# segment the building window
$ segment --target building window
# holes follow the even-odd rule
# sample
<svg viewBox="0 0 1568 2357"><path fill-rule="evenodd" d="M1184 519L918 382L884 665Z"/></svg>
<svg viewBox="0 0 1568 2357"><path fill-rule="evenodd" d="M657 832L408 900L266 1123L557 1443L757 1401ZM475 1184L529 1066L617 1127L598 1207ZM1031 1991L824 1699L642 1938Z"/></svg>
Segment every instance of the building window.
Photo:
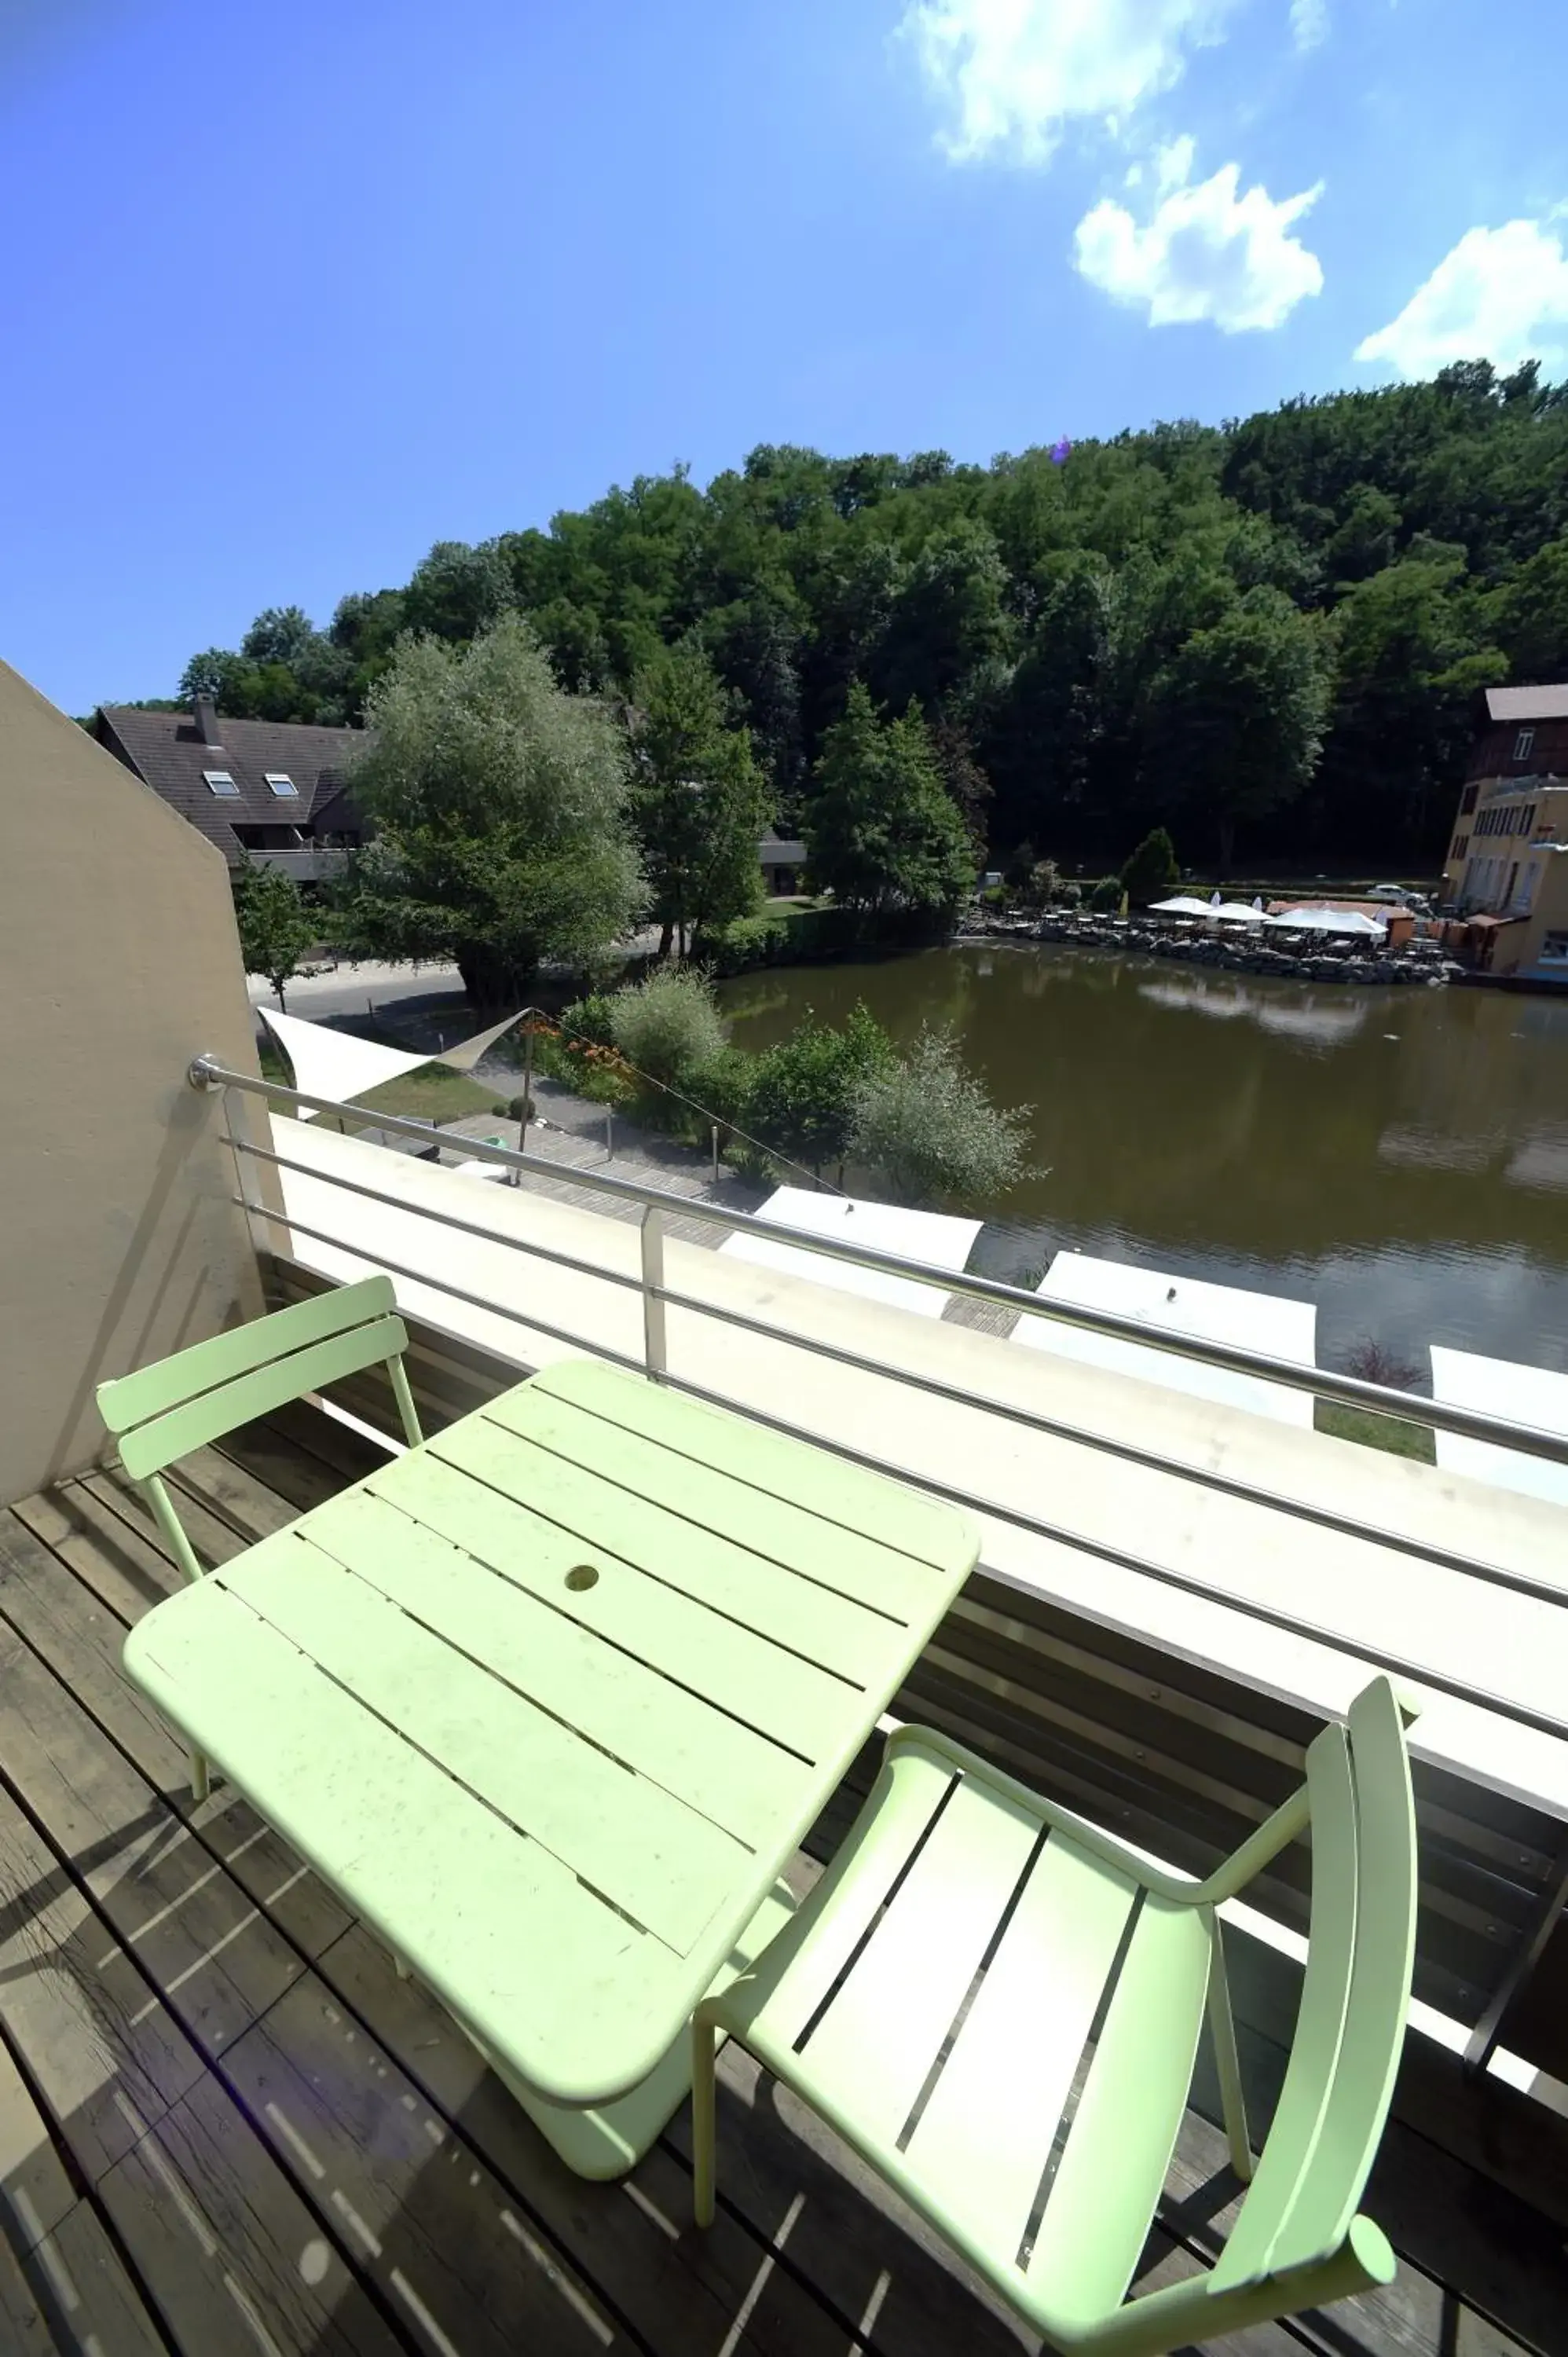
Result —
<svg viewBox="0 0 1568 2357"><path fill-rule="evenodd" d="M267 772L265 776L265 781L274 795L279 798L297 798L298 790L291 777L285 773Z"/></svg>
<svg viewBox="0 0 1568 2357"><path fill-rule="evenodd" d="M1460 816L1469 816L1475 808L1477 792L1477 785L1470 784L1464 789L1460 807Z"/></svg>
<svg viewBox="0 0 1568 2357"><path fill-rule="evenodd" d="M231 774L225 770L205 770L203 774L206 784L213 794L220 796L237 797L241 791Z"/></svg>
<svg viewBox="0 0 1568 2357"><path fill-rule="evenodd" d="M1541 954L1541 961L1568 963L1568 930L1548 931L1544 935Z"/></svg>
<svg viewBox="0 0 1568 2357"><path fill-rule="evenodd" d="M1453 858L1455 863L1465 858L1468 849L1469 836L1466 834L1455 837Z"/></svg>
<svg viewBox="0 0 1568 2357"><path fill-rule="evenodd" d="M1529 758L1532 750L1535 734L1534 728L1521 728L1517 735L1512 757L1515 761L1521 761Z"/></svg>

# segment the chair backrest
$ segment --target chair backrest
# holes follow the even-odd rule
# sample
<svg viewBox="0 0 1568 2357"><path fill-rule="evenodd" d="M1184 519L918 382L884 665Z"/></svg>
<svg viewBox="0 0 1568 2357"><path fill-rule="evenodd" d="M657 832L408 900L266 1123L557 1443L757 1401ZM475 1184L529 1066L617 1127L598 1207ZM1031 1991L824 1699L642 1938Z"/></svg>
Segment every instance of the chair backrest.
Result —
<svg viewBox="0 0 1568 2357"><path fill-rule="evenodd" d="M1400 1705L1387 1678L1377 1678L1356 1698L1348 1727L1325 1728L1306 1753L1313 1856L1309 1948L1294 2040L1276 2113L1252 2183L1210 2281L1215 2291L1301 2266L1338 2248L1355 2217L1390 2106L1402 2043L1412 1966L1417 1888L1413 1800Z"/></svg>
<svg viewBox="0 0 1568 2357"><path fill-rule="evenodd" d="M286 1403L373 1364L395 1361L398 1376L408 1339L389 1276L380 1275L324 1294L192 1346L157 1363L99 1386L96 1400L105 1426L119 1437L121 1459L133 1478L145 1480L181 1456Z"/></svg>

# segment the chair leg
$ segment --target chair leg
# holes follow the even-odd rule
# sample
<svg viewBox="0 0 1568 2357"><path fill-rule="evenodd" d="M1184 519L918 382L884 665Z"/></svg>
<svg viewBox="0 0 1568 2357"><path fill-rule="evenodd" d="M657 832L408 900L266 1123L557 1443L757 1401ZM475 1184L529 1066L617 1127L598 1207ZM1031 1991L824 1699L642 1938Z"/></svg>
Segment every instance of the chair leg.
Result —
<svg viewBox="0 0 1568 2357"><path fill-rule="evenodd" d="M210 1790L209 1763L199 1750L192 1749L188 1755L191 1791L193 1803L199 1803L207 1800Z"/></svg>
<svg viewBox="0 0 1568 2357"><path fill-rule="evenodd" d="M714 2022L700 2013L693 2018L692 2064L693 2185L694 2221L698 2228L711 2227L715 2214L715 2152L716 2132L714 2079L714 2061L717 2033Z"/></svg>
<svg viewBox="0 0 1568 2357"><path fill-rule="evenodd" d="M1244 2182L1251 2182L1255 2169L1250 2144L1242 2083L1224 1958L1221 1925L1217 1910L1209 1910L1211 1964L1208 1988L1208 2012L1231 2166L1236 2175Z"/></svg>

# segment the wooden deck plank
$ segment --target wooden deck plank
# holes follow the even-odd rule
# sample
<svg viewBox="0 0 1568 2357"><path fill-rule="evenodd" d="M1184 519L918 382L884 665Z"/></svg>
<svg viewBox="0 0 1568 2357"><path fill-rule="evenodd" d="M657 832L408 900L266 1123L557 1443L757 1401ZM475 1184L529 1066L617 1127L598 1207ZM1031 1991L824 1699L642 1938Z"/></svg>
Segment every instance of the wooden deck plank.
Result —
<svg viewBox="0 0 1568 2357"><path fill-rule="evenodd" d="M1297 2326L1326 2357L1341 2357L1346 2346L1424 2357L1463 2347L1476 2357L1521 2357L1525 2348L1568 2351L1568 2266L1559 2233L1498 2189L1483 2188L1467 2169L1395 2121L1390 2121L1361 2205L1387 2234L1402 2264L1394 2284L1335 2305L1320 2319ZM1167 2232L1180 2231L1191 2249L1211 2262L1238 2212L1240 2190L1229 2171L1217 2083L1205 2043L1167 2180L1161 2222ZM1288 2059L1284 2049L1241 2018L1237 2032L1254 2147L1266 2130Z"/></svg>
<svg viewBox="0 0 1568 2357"><path fill-rule="evenodd" d="M56 2336L48 2345L66 2357L167 2357L167 2342L145 2303L140 2286L133 2281L95 2206L85 2200L77 2203L27 2258L27 2271L40 2293L42 2309Z"/></svg>
<svg viewBox="0 0 1568 2357"><path fill-rule="evenodd" d="M26 1519L0 1514L0 1613L48 1666L153 1788L303 1951L311 1956L330 1943L352 1920L339 1900L237 1793L220 1784L204 1804L190 1800L187 1750L146 1700L124 1676L119 1662L127 1627L38 1534L56 1527L33 1501Z"/></svg>
<svg viewBox="0 0 1568 2357"><path fill-rule="evenodd" d="M367 2293L317 2216L209 2072L152 2128L102 2180L100 2196L145 2280L171 2342L183 2357L204 2357L257 2348L279 2357L403 2357L402 2340Z"/></svg>
<svg viewBox="0 0 1568 2357"><path fill-rule="evenodd" d="M166 1549L128 1524L113 1507L79 1480L18 1501L7 1512L6 1520L27 1529L64 1562L87 1590L127 1625L185 1582Z"/></svg>
<svg viewBox="0 0 1568 2357"><path fill-rule="evenodd" d="M251 1543L222 1518L210 1512L190 1495L181 1495L178 1505L180 1521L203 1567L226 1563ZM81 1488L114 1512L137 1534L157 1544L161 1537L147 1502L130 1476L118 1467L111 1467L81 1479Z"/></svg>
<svg viewBox="0 0 1568 2357"><path fill-rule="evenodd" d="M31 2249L59 2224L75 2204L77 2195L44 2116L9 2048L0 2041L0 2235L22 2250Z"/></svg>
<svg viewBox="0 0 1568 2357"><path fill-rule="evenodd" d="M142 1966L206 2053L217 2052L250 2025L304 1967L299 1954L31 1650L7 1627L0 1631L0 1762L13 1788L59 1854L69 1860L120 1939L134 1948Z"/></svg>
<svg viewBox="0 0 1568 2357"><path fill-rule="evenodd" d="M60 2344L46 2318L43 2306L9 2244L0 2238L0 2343L11 2357L61 2357Z"/></svg>
<svg viewBox="0 0 1568 2357"><path fill-rule="evenodd" d="M24 2357L82 2349L91 2328L106 2357L250 2348L256 2339L156 2174L156 2152L201 2200L220 2255L280 2351L395 2350L439 2345L274 2122L257 2138L232 2097L260 2061L284 2075L319 2137L329 2115L346 2201L356 2180L385 2206L382 2247L419 2298L424 2248L436 2244L482 2305L501 2276L491 2244L469 2257L478 2199L506 2205L533 2247L505 2226L514 2278L529 2271L536 2316L588 2342L669 2353L728 2349L769 2357L846 2357L863 2324L875 2357L1001 2357L1020 2337L940 2245L800 2107L731 2047L720 2060L721 2217L706 2238L691 2231L684 2114L626 2185L590 2187L570 2178L431 1997L403 1980L364 1928L351 1925L318 1949L318 1980L288 1901L246 1878L288 1971L270 1995L264 1974L246 1979L249 2024L213 2040L214 2079L155 1997L134 1963L103 1921L103 1908L161 1985L178 1976L188 1951L157 1945L167 1923L198 1914L216 1885L230 1930L246 1910L237 1882L263 1844L223 1861L236 1831L220 1808L143 1824L172 1744L153 1716L116 1697L118 1631L179 1582L134 1491L102 1475L24 1505L19 1520L54 1561L0 1572L0 1609L27 1643L0 1631L0 1762L36 1823L0 1789L0 2026L26 2066L21 2088L90 2184L113 2187L112 2220L158 2306L152 2324L91 2199L63 2204L71 2181L55 2155L43 2211L54 2221L23 2269L0 2247L0 2330ZM1552 2177L1568 2183L1568 2139L1536 2106L1504 2154L1487 2152L1490 2087L1446 2096L1417 2071L1416 2127L1391 2123L1368 2203L1407 2262L1391 2293L1220 2343L1216 2357L1519 2357L1526 2348L1568 2357L1568 2286ZM370 1447L349 1432L285 1474L290 1431L310 1432L318 1412L302 1405L231 1444L247 1484L206 1466L192 1492L192 1522L239 1544L248 1520L290 1520L259 1492L298 1511L341 1488ZM1219 2131L1196 2111L1186 2121L1164 2212L1137 2282L1144 2288L1203 2263L1229 2216ZM374 2289L348 2282L363 2336L342 2340L344 2303L306 2340L295 2285L314 2240L333 2267L363 2268ZM119 2278L126 2322L71 2325L38 2270L53 2258L79 2283ZM1278 2000L1261 2007L1269 2030L1247 2026L1248 1975L1233 1974L1249 2073L1265 2098L1280 2060ZM5 2138L12 2111L0 2049L0 2188L8 2182ZM549 2266L598 2313L597 2329L565 2300ZM526 2344L570 2351L578 2341L543 2329ZM1464 2159L1432 2140L1457 2120ZM462 2201L453 2190L465 2157L478 2176ZM211 1879L194 1890L180 1849ZM489 2344L454 2331L462 2357ZM135 2148L135 2120L160 2133ZM311 2002L339 2016L311 2026ZM167 1998L177 2010L201 1972ZM397 2129L391 2163L376 2142ZM158 1885L141 1888L144 1854Z"/></svg>
<svg viewBox="0 0 1568 2357"><path fill-rule="evenodd" d="M225 2058L224 2069L278 2154L316 2180L316 2198L340 2210L355 2238L357 2259L393 2309L435 2320L429 2340L473 2357L514 2357L521 2347L597 2352L618 2341L617 2325L563 2250L547 2249L513 2206L508 2192L317 1980L300 1982Z"/></svg>
<svg viewBox="0 0 1568 2357"><path fill-rule="evenodd" d="M0 2023L54 2129L89 2183L100 2177L140 2131L136 2122L156 2117L188 2091L199 2074L199 2061L164 2008L150 1999L146 1982L54 1853L7 1792L0 1788Z"/></svg>
<svg viewBox="0 0 1568 2357"><path fill-rule="evenodd" d="M177 1510L181 1511L188 1497L214 1515L231 1523L247 1543L253 1537L271 1535L298 1518L291 1503L215 1444L187 1452L169 1468L168 1480L177 1491Z"/></svg>
<svg viewBox="0 0 1568 2357"><path fill-rule="evenodd" d="M226 1457L262 1481L299 1512L306 1511L386 1464L395 1451L373 1443L358 1431L306 1402L290 1404L213 1444Z"/></svg>
<svg viewBox="0 0 1568 2357"><path fill-rule="evenodd" d="M650 2347L675 2353L724 2348L753 2289L768 2249L726 2212L704 2236L692 2227L690 2173L670 2147L656 2145L628 2180L597 2185L568 2177L538 2131L431 1996L415 1982L399 1977L385 1953L360 1926L353 1929L321 1961L320 1971L350 2019L364 2023L420 2095L452 2122L546 2234L565 2249ZM847 2357L843 2321L788 2272L748 2313L733 2349L774 2357Z"/></svg>

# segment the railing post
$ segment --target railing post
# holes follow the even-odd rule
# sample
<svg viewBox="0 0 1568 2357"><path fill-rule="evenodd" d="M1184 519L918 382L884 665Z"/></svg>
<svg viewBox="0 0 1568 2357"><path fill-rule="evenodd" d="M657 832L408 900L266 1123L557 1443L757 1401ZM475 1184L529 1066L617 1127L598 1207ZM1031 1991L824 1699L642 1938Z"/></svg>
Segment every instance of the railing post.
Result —
<svg viewBox="0 0 1568 2357"><path fill-rule="evenodd" d="M607 1159L613 1159L613 1108L607 1105L605 1112Z"/></svg>
<svg viewBox="0 0 1568 2357"><path fill-rule="evenodd" d="M534 1030L531 1013L525 1036L525 1057L522 1102L523 1109L520 1124L519 1152L526 1151L533 1076ZM522 1172L515 1166L508 1174L510 1184L514 1188L521 1188Z"/></svg>
<svg viewBox="0 0 1568 2357"><path fill-rule="evenodd" d="M640 1225L641 1266L646 1372L651 1381L662 1381L667 1370L665 1306L661 1292L664 1281L663 1244L664 1241L662 1214L655 1206L646 1206Z"/></svg>
<svg viewBox="0 0 1568 2357"><path fill-rule="evenodd" d="M718 1125L714 1124L711 1125L712 1168L713 1182L716 1189L719 1178L720 1148Z"/></svg>
<svg viewBox="0 0 1568 2357"><path fill-rule="evenodd" d="M275 1199L281 1195L281 1178L257 1160L248 1168L244 1147L261 1144L263 1131L270 1141L271 1125L264 1106L253 1106L241 1089L208 1080L203 1070L204 1059L195 1059L187 1075L191 1086L201 1092L214 1092L220 1099L225 1137L230 1146L239 1199L249 1204L253 1195L264 1204L269 1191ZM264 1209L246 1211L245 1217L252 1248L258 1257L286 1255L291 1248L287 1230L277 1230Z"/></svg>

